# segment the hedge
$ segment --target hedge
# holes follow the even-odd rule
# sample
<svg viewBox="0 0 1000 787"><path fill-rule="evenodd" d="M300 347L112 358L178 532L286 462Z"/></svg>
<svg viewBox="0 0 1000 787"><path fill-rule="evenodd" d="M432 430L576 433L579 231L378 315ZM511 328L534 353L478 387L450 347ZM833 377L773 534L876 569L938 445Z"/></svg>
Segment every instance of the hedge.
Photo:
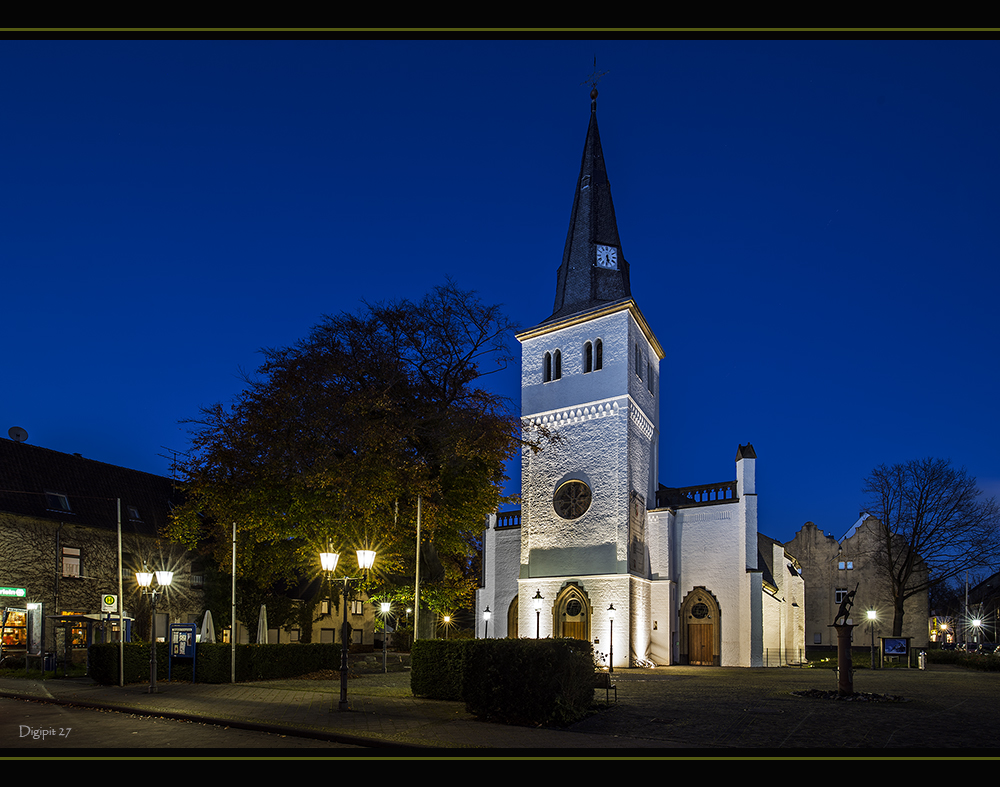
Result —
<svg viewBox="0 0 1000 787"><path fill-rule="evenodd" d="M236 681L241 682L295 677L322 669L340 669L342 645L332 643L236 645ZM204 643L196 645L196 661L192 664L191 659L174 659L171 665L168 661L168 644L160 641L157 645L157 680L166 680L169 672L173 680L192 681L192 665L196 683L228 683L231 679L231 645L222 643ZM119 643L92 645L89 650L89 674L96 682L106 685L117 685L119 678ZM137 683L148 681L150 672L150 652L148 643L124 643L124 683Z"/></svg>
<svg viewBox="0 0 1000 787"><path fill-rule="evenodd" d="M480 718L498 723L519 724L568 725L584 717L592 704L595 674L592 647L588 642L572 639L486 639L461 641L423 640L415 641L411 654L411 688L415 696L464 701L469 712Z"/></svg>

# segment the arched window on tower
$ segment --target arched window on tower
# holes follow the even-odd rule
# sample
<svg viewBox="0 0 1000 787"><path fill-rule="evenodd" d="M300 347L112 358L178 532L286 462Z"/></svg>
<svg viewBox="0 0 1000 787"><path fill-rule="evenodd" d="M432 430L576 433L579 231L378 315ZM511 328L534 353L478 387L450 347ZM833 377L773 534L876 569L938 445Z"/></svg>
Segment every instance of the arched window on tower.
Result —
<svg viewBox="0 0 1000 787"><path fill-rule="evenodd" d="M544 356L543 365L543 382L549 382L552 378L552 358L550 353L546 352Z"/></svg>
<svg viewBox="0 0 1000 787"><path fill-rule="evenodd" d="M583 358L583 371L585 374L591 372L593 368L593 345L588 341L584 343Z"/></svg>
<svg viewBox="0 0 1000 787"><path fill-rule="evenodd" d="M601 370L603 361L603 347L601 339L596 339L594 345L594 370Z"/></svg>
<svg viewBox="0 0 1000 787"><path fill-rule="evenodd" d="M553 355L553 371L552 369L553 378L551 379L557 380L561 378L561 354L560 350L556 349Z"/></svg>

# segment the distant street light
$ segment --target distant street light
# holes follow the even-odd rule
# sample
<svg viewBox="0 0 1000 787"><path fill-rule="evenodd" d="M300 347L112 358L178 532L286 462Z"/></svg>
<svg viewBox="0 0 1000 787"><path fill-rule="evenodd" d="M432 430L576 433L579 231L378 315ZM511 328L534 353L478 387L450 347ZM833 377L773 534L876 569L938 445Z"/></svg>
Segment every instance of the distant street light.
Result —
<svg viewBox="0 0 1000 787"><path fill-rule="evenodd" d="M613 673L613 626L615 611L613 604L608 607L608 613L610 625L609 650L609 673Z"/></svg>
<svg viewBox="0 0 1000 787"><path fill-rule="evenodd" d="M383 672L387 674L387 645L388 631L387 622L391 607L390 602L382 602L380 606L380 610L383 620Z"/></svg>
<svg viewBox="0 0 1000 787"><path fill-rule="evenodd" d="M870 669L876 669L875 660L875 652L874 633L877 620L877 614L876 610L870 609L867 612L868 623L871 633L871 662Z"/></svg>

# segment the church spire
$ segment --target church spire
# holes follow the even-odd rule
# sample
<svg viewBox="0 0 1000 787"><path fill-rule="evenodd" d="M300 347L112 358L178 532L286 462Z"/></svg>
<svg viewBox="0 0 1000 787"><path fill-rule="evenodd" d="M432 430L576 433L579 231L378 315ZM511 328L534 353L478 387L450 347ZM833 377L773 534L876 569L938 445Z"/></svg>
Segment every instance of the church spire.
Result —
<svg viewBox="0 0 1000 787"><path fill-rule="evenodd" d="M598 128L596 108L597 87L591 90L591 113L562 262L558 270L556 295L552 319L561 318L605 304L631 297L629 282L629 266L623 257Z"/></svg>

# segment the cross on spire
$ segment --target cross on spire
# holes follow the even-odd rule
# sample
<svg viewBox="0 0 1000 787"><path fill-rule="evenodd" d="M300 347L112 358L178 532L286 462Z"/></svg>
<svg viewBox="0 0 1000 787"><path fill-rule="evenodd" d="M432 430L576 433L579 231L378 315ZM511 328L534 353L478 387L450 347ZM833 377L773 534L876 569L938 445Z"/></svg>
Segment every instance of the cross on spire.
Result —
<svg viewBox="0 0 1000 787"><path fill-rule="evenodd" d="M600 72L597 71L596 60L596 54L594 60L594 72L581 84L583 85L590 84L592 88L592 98L596 98L596 87L601 77L609 73L608 71Z"/></svg>

